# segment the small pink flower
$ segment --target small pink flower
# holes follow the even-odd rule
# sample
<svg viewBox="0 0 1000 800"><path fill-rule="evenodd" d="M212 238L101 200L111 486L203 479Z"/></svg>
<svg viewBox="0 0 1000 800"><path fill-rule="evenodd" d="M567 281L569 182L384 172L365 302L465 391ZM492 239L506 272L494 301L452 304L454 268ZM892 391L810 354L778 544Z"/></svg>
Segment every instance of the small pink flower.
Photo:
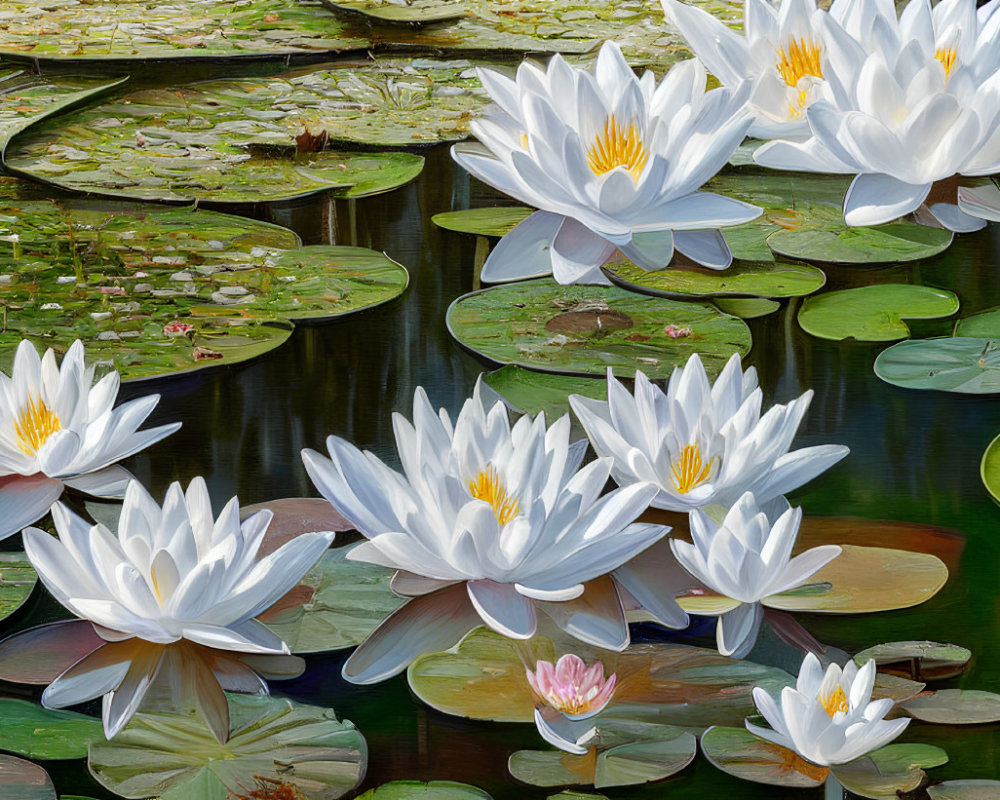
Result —
<svg viewBox="0 0 1000 800"><path fill-rule="evenodd" d="M181 336L185 335L189 332L194 330L194 326L190 324L182 322L178 320L175 320L168 323L164 326L164 334L168 336Z"/></svg>
<svg viewBox="0 0 1000 800"><path fill-rule="evenodd" d="M689 327L680 328L675 325L671 324L664 329L664 332L671 338L684 338L692 335L692 329Z"/></svg>
<svg viewBox="0 0 1000 800"><path fill-rule="evenodd" d="M534 692L550 706L571 719L584 719L600 712L610 701L615 689L616 676L613 672L606 680L603 665L599 660L588 668L580 657L573 654L565 654L554 664L543 660L536 662L536 671L526 670L526 677Z"/></svg>
<svg viewBox="0 0 1000 800"><path fill-rule="evenodd" d="M127 293L125 289L119 286L109 286L107 287L99 287L99 291L101 294L115 296L127 296Z"/></svg>

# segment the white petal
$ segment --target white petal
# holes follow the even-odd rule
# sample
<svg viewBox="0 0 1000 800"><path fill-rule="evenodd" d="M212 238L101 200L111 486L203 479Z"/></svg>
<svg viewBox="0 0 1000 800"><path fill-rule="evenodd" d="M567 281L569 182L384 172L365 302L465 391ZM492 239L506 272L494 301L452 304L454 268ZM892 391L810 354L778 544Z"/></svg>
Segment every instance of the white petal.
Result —
<svg viewBox="0 0 1000 800"><path fill-rule="evenodd" d="M497 243L484 264L481 275L483 282L498 283L542 276L552 273L551 246L565 217L560 215L542 211L537 211L519 223Z"/></svg>
<svg viewBox="0 0 1000 800"><path fill-rule="evenodd" d="M853 226L877 225L894 220L917 209L924 201L931 188L930 184L915 185L902 182L888 175L878 174L861 174L856 177L849 188L844 201L844 217L847 224Z"/></svg>
<svg viewBox="0 0 1000 800"><path fill-rule="evenodd" d="M615 246L574 219L566 217L563 221L553 242L551 253L552 274L556 281L564 285L582 283L605 285L610 283L599 269L615 251Z"/></svg>
<svg viewBox="0 0 1000 800"><path fill-rule="evenodd" d="M490 627L505 636L517 639L528 639L534 635L537 625L537 617L533 601L519 593L512 584L495 582L490 580L480 580L467 582L468 595L477 612Z"/></svg>
<svg viewBox="0 0 1000 800"><path fill-rule="evenodd" d="M678 251L702 266L712 269L721 270L727 269L732 263L732 254L724 237L719 230L676 231L674 238L674 243Z"/></svg>

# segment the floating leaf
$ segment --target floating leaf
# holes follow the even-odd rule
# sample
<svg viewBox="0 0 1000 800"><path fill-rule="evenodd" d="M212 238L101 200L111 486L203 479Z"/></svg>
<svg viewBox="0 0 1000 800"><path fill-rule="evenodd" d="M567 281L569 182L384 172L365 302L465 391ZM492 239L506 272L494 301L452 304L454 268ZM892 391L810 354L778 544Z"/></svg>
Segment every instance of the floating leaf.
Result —
<svg viewBox="0 0 1000 800"><path fill-rule="evenodd" d="M86 757L88 745L92 742L104 739L102 722L98 719L74 712L45 709L35 703L24 700L0 698L0 719L4 720L0 728L0 749L35 759L74 759Z"/></svg>
<svg viewBox="0 0 1000 800"><path fill-rule="evenodd" d="M823 785L829 773L829 769L804 760L793 751L757 737L744 728L718 726L710 728L703 733L701 739L702 752L713 766L726 773L738 778L766 784L792 788L810 788Z"/></svg>
<svg viewBox="0 0 1000 800"><path fill-rule="evenodd" d="M32 591L37 581L37 575L24 553L0 553L0 619L4 619L21 607Z"/></svg>
<svg viewBox="0 0 1000 800"><path fill-rule="evenodd" d="M603 795L599 795L571 790L565 790L556 795L551 796L546 800L609 800Z"/></svg>
<svg viewBox="0 0 1000 800"><path fill-rule="evenodd" d="M95 631L92 624L83 620L65 620L36 626L9 636L0 643L0 679L11 682L39 685L49 684L74 663L101 646L104 642Z"/></svg>
<svg viewBox="0 0 1000 800"><path fill-rule="evenodd" d="M995 308L979 312L955 321L954 336L959 337L967 337L989 339L1000 339L1000 309Z"/></svg>
<svg viewBox="0 0 1000 800"><path fill-rule="evenodd" d="M55 789L46 771L39 766L32 763L12 756L0 755L0 800L56 800L56 794Z"/></svg>
<svg viewBox="0 0 1000 800"><path fill-rule="evenodd" d="M1000 503L1000 435L991 441L983 455L980 466L980 473L982 481L987 490L996 502Z"/></svg>
<svg viewBox="0 0 1000 800"><path fill-rule="evenodd" d="M949 689L933 692L928 692L918 696L902 704L903 710L911 716L922 721L939 724L982 724L1000 721L1000 695L985 691Z"/></svg>
<svg viewBox="0 0 1000 800"><path fill-rule="evenodd" d="M868 648L855 655L854 659L859 666L864 664L867 660L874 659L880 670L918 680L944 679L954 677L962 673L972 655L971 651L961 646L927 641L905 641L887 643Z"/></svg>
<svg viewBox="0 0 1000 800"><path fill-rule="evenodd" d="M512 207L496 207L469 209L451 212L438 213L432 217L433 223L444 229L456 232L493 237L502 237L511 231L515 226L533 213L535 209L518 206Z"/></svg>
<svg viewBox="0 0 1000 800"><path fill-rule="evenodd" d="M780 308L780 302L764 298L744 298L714 297L713 302L722 312L744 319L751 319L765 316L772 313Z"/></svg>
<svg viewBox="0 0 1000 800"><path fill-rule="evenodd" d="M880 671L876 673L872 696L873 699L890 698L895 703L900 703L915 697L926 687L925 683L896 675Z"/></svg>
<svg viewBox="0 0 1000 800"><path fill-rule="evenodd" d="M958 298L950 291L906 284L879 284L821 294L804 300L798 314L798 322L807 333L820 338L836 340L853 339L860 341L891 341L908 337L910 332L903 319L931 319L950 316L960 308Z"/></svg>
<svg viewBox="0 0 1000 800"><path fill-rule="evenodd" d="M92 775L106 788L126 798L159 797L163 800L216 800L233 795L244 796L250 791L285 787L288 796L302 796L310 800L326 800L342 796L359 783L365 771L367 752L364 738L349 721L338 721L331 710L270 698L264 699L229 695L233 732L228 742L220 745L198 717L163 713L138 713L127 727L111 741L92 743L88 763Z"/></svg>
<svg viewBox="0 0 1000 800"><path fill-rule="evenodd" d="M512 363L540 371L603 375L609 366L621 377L632 377L639 368L652 378L666 378L675 366L684 364L691 353L699 353L709 373L717 373L733 353L745 354L750 348L750 333L745 323L706 304L677 301L643 295L612 287L571 285L562 286L550 279L538 279L497 286L462 296L451 304L446 321L453 336L468 349L500 363ZM675 336L677 330L690 330L690 334Z"/></svg>
<svg viewBox="0 0 1000 800"><path fill-rule="evenodd" d="M614 699L606 714L617 718L646 719L686 727L705 727L712 724L737 724L755 708L750 693L755 684L777 691L793 682L791 676L776 668L725 658L713 650L668 643L634 644L622 654L612 654L590 647L559 633L530 640L533 657L553 661L563 652L574 652L588 661L603 660L608 672L615 671L618 682ZM409 685L421 701L444 713L477 719L513 722L533 721L535 699L524 676L524 666L516 644L488 629L478 628L449 651L422 655L408 668Z"/></svg>
<svg viewBox="0 0 1000 800"><path fill-rule="evenodd" d="M789 262L771 261L737 261L728 269L722 271L696 267L676 266L657 271L647 271L628 263L613 263L604 266L603 271L614 283L631 290L666 297L684 296L711 297L721 296L777 298L807 295L823 287L826 281L825 274L816 267Z"/></svg>
<svg viewBox="0 0 1000 800"><path fill-rule="evenodd" d="M380 23L417 25L457 19L469 13L470 8L459 0L323 0L324 4L332 9L358 14Z"/></svg>
<svg viewBox="0 0 1000 800"><path fill-rule="evenodd" d="M479 788L466 784L448 781L433 781L427 782L399 780L387 783L359 795L356 800L490 800L490 795Z"/></svg>
<svg viewBox="0 0 1000 800"><path fill-rule="evenodd" d="M516 410L533 415L544 412L547 420L552 421L569 412L568 398L570 394L580 394L590 398L607 399L607 379L578 377L538 372L513 365L485 374L483 381L497 392Z"/></svg>
<svg viewBox="0 0 1000 800"><path fill-rule="evenodd" d="M264 538L258 551L258 557L262 557L274 551L292 539L304 533L322 531L340 532L354 530L353 525L340 515L325 499L300 497L302 498L284 498L241 507L241 520L264 509L273 514ZM114 531L118 525L109 526Z"/></svg>
<svg viewBox="0 0 1000 800"><path fill-rule="evenodd" d="M931 800L996 800L1000 795L1000 781L975 779L947 781L927 787L927 792Z"/></svg>
<svg viewBox="0 0 1000 800"><path fill-rule="evenodd" d="M874 367L877 376L890 384L913 389L928 389L973 394L990 394L1000 392L1000 345L996 340L968 337L945 337L901 342L881 352L876 359Z"/></svg>
<svg viewBox="0 0 1000 800"><path fill-rule="evenodd" d="M327 552L320 561L305 577L293 593L304 588L303 603L274 613L267 611L262 619L269 628L286 642L294 653L310 653L342 649L360 644L377 625L405 601L388 588L395 570L366 563L347 560L347 555L356 545L351 545Z"/></svg>
<svg viewBox="0 0 1000 800"><path fill-rule="evenodd" d="M847 764L833 766L833 773L843 786L853 793L874 800L898 800L900 793L912 791L922 784L926 776L923 769L942 765L948 761L947 754L940 748L930 745L914 743L887 745Z"/></svg>

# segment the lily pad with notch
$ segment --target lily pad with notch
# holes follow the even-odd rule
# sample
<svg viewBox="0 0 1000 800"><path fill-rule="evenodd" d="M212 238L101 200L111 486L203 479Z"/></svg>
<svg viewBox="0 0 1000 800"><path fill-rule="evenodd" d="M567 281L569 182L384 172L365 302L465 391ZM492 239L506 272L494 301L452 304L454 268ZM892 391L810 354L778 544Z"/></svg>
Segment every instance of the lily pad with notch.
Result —
<svg viewBox="0 0 1000 800"><path fill-rule="evenodd" d="M877 342L891 341L906 338L911 334L904 319L935 319L950 316L958 311L959 301L955 294L949 291L925 286L902 284L877 284L815 295L804 300L798 314L798 322L806 332L819 338L834 340L854 339L858 341Z"/></svg>
<svg viewBox="0 0 1000 800"><path fill-rule="evenodd" d="M874 370L877 376L888 383L909 389L928 389L970 394L987 394L1000 393L1000 340L962 336L915 340L901 342L881 352L875 361Z"/></svg>
<svg viewBox="0 0 1000 800"><path fill-rule="evenodd" d="M932 745L908 742L889 744L846 764L834 766L830 769L843 786L851 792L871 800L898 800L901 794L914 791L928 780L924 770L943 765L948 762L948 755L943 749Z"/></svg>
<svg viewBox="0 0 1000 800"><path fill-rule="evenodd" d="M956 645L925 641L904 641L886 643L865 649L854 656L855 662L860 666L870 659L874 659L880 671L921 681L946 679L956 677L963 672L972 656L972 652L966 648Z"/></svg>
<svg viewBox="0 0 1000 800"><path fill-rule="evenodd" d="M664 378L697 351L709 372L717 375L733 352L744 355L752 344L749 329L741 319L724 314L708 304L672 300L634 293L615 287L563 285L546 278L496 286L459 297L448 309L447 322L450 333L466 348L495 362L518 365L539 371L603 376L610 367L617 376L632 378L638 369L653 379Z"/></svg>

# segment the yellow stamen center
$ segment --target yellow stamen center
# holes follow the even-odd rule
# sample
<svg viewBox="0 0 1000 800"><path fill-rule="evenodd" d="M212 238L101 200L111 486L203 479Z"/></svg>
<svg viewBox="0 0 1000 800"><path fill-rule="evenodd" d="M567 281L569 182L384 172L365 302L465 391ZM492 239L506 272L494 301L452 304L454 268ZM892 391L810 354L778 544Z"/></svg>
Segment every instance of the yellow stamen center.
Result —
<svg viewBox="0 0 1000 800"><path fill-rule="evenodd" d="M713 471L714 459L704 465L698 444L686 445L682 450L679 458L674 461L671 466L675 485L681 494L685 494L706 481L711 477Z"/></svg>
<svg viewBox="0 0 1000 800"><path fill-rule="evenodd" d="M49 437L55 432L61 429L60 421L56 413L40 397L36 402L35 398L29 396L27 403L20 412L15 422L15 431L18 441L18 448L25 454L33 457Z"/></svg>
<svg viewBox="0 0 1000 800"><path fill-rule="evenodd" d="M822 696L818 698L821 705L831 718L838 712L849 712L849 704L842 688L839 685L834 693L826 696Z"/></svg>
<svg viewBox="0 0 1000 800"><path fill-rule="evenodd" d="M501 481L493 465L489 465L478 474L475 479L469 482L469 490L473 497L486 502L491 506L499 524L503 526L516 516L518 509L518 500L510 494Z"/></svg>
<svg viewBox="0 0 1000 800"><path fill-rule="evenodd" d="M795 88L803 77L808 76L823 78L822 68L820 62L821 46L816 42L807 38L796 39L792 38L785 47L778 50L778 61L776 65L779 74L789 87Z"/></svg>
<svg viewBox="0 0 1000 800"><path fill-rule="evenodd" d="M625 167L633 180L637 180L648 160L648 155L638 130L634 124L630 123L626 126L617 123L612 114L606 122L603 131L597 135L588 151L588 163L595 175L602 175L618 167Z"/></svg>
<svg viewBox="0 0 1000 800"><path fill-rule="evenodd" d="M957 57L957 48L953 47L949 48L938 48L935 54L935 58L941 63L945 71L946 81L950 78L950 74L956 65Z"/></svg>

